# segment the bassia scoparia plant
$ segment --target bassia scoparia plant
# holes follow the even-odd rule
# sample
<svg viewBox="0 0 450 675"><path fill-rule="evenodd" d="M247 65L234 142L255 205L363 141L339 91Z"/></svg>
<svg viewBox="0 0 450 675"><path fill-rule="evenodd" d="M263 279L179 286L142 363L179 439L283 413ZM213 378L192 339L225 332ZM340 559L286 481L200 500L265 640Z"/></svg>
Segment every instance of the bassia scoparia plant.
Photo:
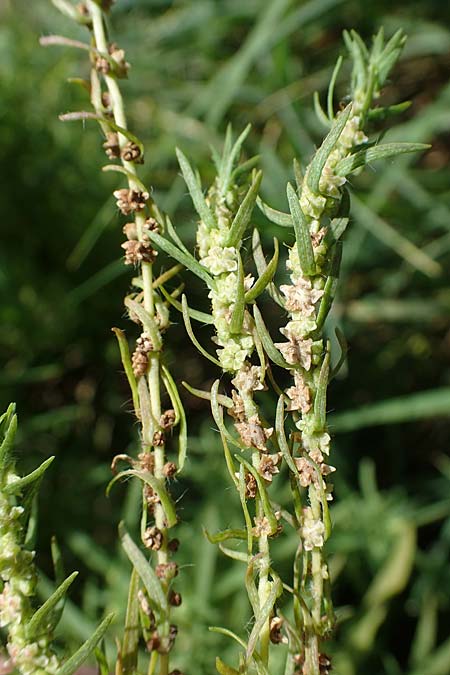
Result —
<svg viewBox="0 0 450 675"><path fill-rule="evenodd" d="M211 401L212 414L223 442L225 460L243 510L242 528L206 534L229 556L244 564L243 585L254 616L243 635L234 635L226 628L213 628L235 638L241 650L237 661L231 666L218 656L216 666L221 674L292 672L304 675L323 675L330 671L332 658L324 644L336 626L325 549L332 528L328 507L333 492L328 477L333 471L326 417L327 386L338 368L332 368L329 343L325 336L325 322L337 289L343 237L349 218L348 176L372 161L424 148L413 144L379 144L369 141L370 122L396 111L373 106L403 44L401 32L386 43L380 31L369 51L355 32L344 36L354 64L348 105L335 112L333 90L341 60L333 73L326 114L316 100L317 113L329 131L307 168L294 161L294 185L287 184L287 212L276 211L258 197L262 176L256 168L258 159L240 160L247 129L235 141L229 128L222 152L214 155L217 174L205 196L198 177L183 153L178 151L179 165L199 217L196 251L190 252L137 175L145 155L141 141L128 129L119 82L128 73L124 51L108 40L105 17L113 2L88 0L76 5L63 0L53 2L65 14L87 28L89 38L85 43L54 35L41 41L86 50L91 64L89 81L81 82L88 91L93 110L61 115L64 120L96 120L104 135L104 148L111 163L104 169L122 174L127 185L114 193L118 209L125 217L125 263L136 267L132 291L125 299L125 306L138 331L132 353L123 330L115 329L139 427L140 448L135 457L122 454L113 458L114 483L122 478L138 478L142 483L141 547L136 544L122 524L119 537L132 565L125 625L116 660L116 673L174 673L172 655L177 629L172 617L182 599L173 584L179 569L172 557L179 543L169 532L177 523L175 504L170 495L170 480L183 468L186 452L186 421L177 388L163 358L163 339L170 324L169 309L181 311L189 336L209 360L230 378L224 393L217 378L209 392L196 392ZM246 241L256 203L266 217L280 227L288 245L287 282L278 282L279 243L275 240L272 259L266 263L257 229L251 236L253 264L249 262ZM185 267L206 283L211 304L210 313L198 312L169 284ZM42 672L67 672L67 661L61 668L47 641L33 642L31 631L15 637L50 664ZM283 321L277 329L284 338L275 337L258 306L263 293L268 293L279 306ZM286 535L298 543L289 578L276 569L277 548ZM215 357L198 343L192 324L195 320L213 326L217 351ZM158 248L173 258L174 266L158 275L154 273ZM277 502L277 485L290 485L290 504ZM271 411L260 403L259 391L275 393ZM104 653L98 655L102 674L109 672ZM276 380L290 378L288 386L280 387ZM224 412L233 419L226 425ZM128 467L118 472L119 462Z"/></svg>

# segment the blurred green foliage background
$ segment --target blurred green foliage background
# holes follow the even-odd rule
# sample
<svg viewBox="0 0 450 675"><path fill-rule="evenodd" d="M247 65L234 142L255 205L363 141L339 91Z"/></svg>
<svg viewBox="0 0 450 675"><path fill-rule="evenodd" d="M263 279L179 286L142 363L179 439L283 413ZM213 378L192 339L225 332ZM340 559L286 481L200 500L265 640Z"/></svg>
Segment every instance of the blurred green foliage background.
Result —
<svg viewBox="0 0 450 675"><path fill-rule="evenodd" d="M284 188L295 156L306 164L323 133L312 107L314 90L324 96L336 57L343 52L342 29L356 28L366 40L382 25L389 35L401 26L410 38L382 99L389 104L411 98L413 106L388 128L386 139L433 143L433 148L422 157L408 156L375 166L354 180L353 218L346 239L340 297L329 327L341 326L350 346L345 369L332 385L329 403L335 473L334 534L330 543L336 602L342 621L331 647L338 674L443 675L450 673L450 461L448 457L450 402L449 264L450 260L450 83L450 4L437 0L118 0L111 15L111 32L133 65L123 88L131 127L148 148L143 177L185 241L192 243L196 222L173 156L176 144L198 165L205 185L213 174L208 145L220 146L228 120L237 131L250 121L253 127L245 152L261 154L264 199L277 208L285 208ZM85 638L104 608L123 608L129 567L117 547L116 526L121 517L135 528L139 510L138 485L119 486L108 500L104 493L114 453L137 450L128 392L111 326L132 330L125 319L122 300L130 285L130 272L121 262L121 222L110 192L120 184L116 176L99 171L105 162L100 131L94 124L62 124L57 113L89 108L85 91L67 82L68 77L88 76L86 53L38 46L39 35L57 33L86 40L84 32L59 15L48 0L0 0L0 114L2 246L0 252L0 391L2 406L15 399L20 416L19 453L24 469L55 453L57 458L45 481L40 502L39 566L50 575L49 538L55 533L62 545L68 569L83 571L62 624L66 640ZM207 633L208 625L219 624L242 631L248 613L241 566L229 563L202 535L202 525L212 530L240 523L240 507L224 471L221 448L205 403L184 395L190 426L190 456L185 472L173 486L179 499L183 605L180 611L179 666L192 675L214 672L213 657L219 652L226 659L235 647L219 635ZM207 388L217 375L188 344L180 318L174 315L165 354L176 380ZM295 541L287 536L277 546L278 566L288 575ZM206 308L205 289L184 273L191 306ZM286 234L255 214L267 251L274 237ZM345 98L347 69L338 81L338 95ZM276 313L268 302L265 315L276 325ZM200 328L199 334L206 345L210 336ZM42 594L51 587L43 576Z"/></svg>

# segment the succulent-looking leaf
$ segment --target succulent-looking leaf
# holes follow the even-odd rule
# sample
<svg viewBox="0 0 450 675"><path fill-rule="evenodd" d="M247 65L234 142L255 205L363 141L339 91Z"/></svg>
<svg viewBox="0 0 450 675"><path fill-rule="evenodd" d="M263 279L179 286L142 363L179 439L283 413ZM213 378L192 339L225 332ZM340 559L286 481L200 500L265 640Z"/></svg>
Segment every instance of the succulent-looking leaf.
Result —
<svg viewBox="0 0 450 675"><path fill-rule="evenodd" d="M64 580L49 598L45 602L33 615L26 627L26 633L30 640L32 641L48 633L49 625L49 621L54 610L59 602L65 595L68 589L78 575L78 571L74 571L65 581Z"/></svg>
<svg viewBox="0 0 450 675"><path fill-rule="evenodd" d="M248 472L252 474L256 481L258 487L258 491L261 501L264 513L269 523L272 536L278 531L278 522L275 515L274 510L270 501L265 484L258 471L246 460L242 457L235 455L237 461L244 465Z"/></svg>
<svg viewBox="0 0 450 675"><path fill-rule="evenodd" d="M265 325L261 314L256 304L254 306L254 317L257 331L265 351L271 360L277 365L283 368L290 370L294 369L294 366L286 362L281 354L275 346L269 333Z"/></svg>
<svg viewBox="0 0 450 675"><path fill-rule="evenodd" d="M258 171L254 177L251 185L246 195L240 205L231 225L226 244L226 246L236 247L240 247L246 230L251 218L262 179L262 172Z"/></svg>
<svg viewBox="0 0 450 675"><path fill-rule="evenodd" d="M201 219L208 229L212 229L216 227L215 219L207 204L201 188L189 162L181 150L177 148L176 152L179 164L185 181L192 199L195 208Z"/></svg>
<svg viewBox="0 0 450 675"><path fill-rule="evenodd" d="M194 333L190 322L189 309L187 302L186 296L184 294L182 297L182 312L186 330L191 340L203 356L204 356L209 360L216 366L221 367L220 362L207 351L199 342L196 337Z"/></svg>
<svg viewBox="0 0 450 675"><path fill-rule="evenodd" d="M130 578L127 607L121 652L122 662L122 675L134 675L137 667L139 639L140 633L138 592L139 590L139 575L134 566Z"/></svg>
<svg viewBox="0 0 450 675"><path fill-rule="evenodd" d="M187 424L185 411L176 385L169 371L165 365L162 365L163 381L170 398L176 416L175 421L175 425L179 424L179 443L177 473L181 472L184 466L187 452Z"/></svg>
<svg viewBox="0 0 450 675"><path fill-rule="evenodd" d="M105 634L116 614L111 613L101 622L92 635L60 668L57 675L73 675L95 649Z"/></svg>
<svg viewBox="0 0 450 675"><path fill-rule="evenodd" d="M244 271L243 266L242 259L239 253L238 254L237 285L234 304L231 316L229 329L231 335L241 334L244 319L245 305Z"/></svg>
<svg viewBox="0 0 450 675"><path fill-rule="evenodd" d="M188 269L205 282L210 289L214 289L216 284L205 268L199 264L195 258L190 254L188 254L181 250L168 240L157 233L150 230L147 234L151 241L167 254Z"/></svg>
<svg viewBox="0 0 450 675"><path fill-rule="evenodd" d="M214 543L213 544L233 539L245 540L247 538L247 534L246 530L233 529L229 529L218 532L214 534L209 533L207 529L203 527L204 534L210 543Z"/></svg>
<svg viewBox="0 0 450 675"><path fill-rule="evenodd" d="M398 156L405 153L420 152L427 150L431 147L429 144L417 143L388 143L367 148L342 159L338 162L335 168L336 175L345 177L357 169L377 160Z"/></svg>
<svg viewBox="0 0 450 675"><path fill-rule="evenodd" d="M153 351L159 351L162 347L162 341L158 326L155 320L145 308L138 302L129 297L125 297L124 303L128 310L137 316L145 331L149 334L153 347Z"/></svg>
<svg viewBox="0 0 450 675"><path fill-rule="evenodd" d="M272 258L266 266L265 269L250 289L245 293L245 302L250 303L254 301L268 286L271 283L276 271L278 262L279 250L278 240L274 237L274 254Z"/></svg>
<svg viewBox="0 0 450 675"><path fill-rule="evenodd" d="M168 613L168 602L160 581L147 559L134 542L128 533L123 522L119 524L119 534L123 548L133 566L140 578L147 592L151 602L156 605L161 613L166 616Z"/></svg>
<svg viewBox="0 0 450 675"><path fill-rule="evenodd" d="M267 269L268 265L266 262L262 248L258 230L255 228L253 232L252 241L252 252L256 268L260 277L263 276ZM284 308L284 304L279 291L274 283L270 283L267 288L270 296L279 305ZM277 251L278 240L276 245L274 237L274 247ZM253 289L249 289L248 293L249 295Z"/></svg>
<svg viewBox="0 0 450 675"><path fill-rule="evenodd" d="M129 476L135 476L151 487L158 496L161 502L167 521L168 527L172 527L177 524L178 520L176 514L175 506L172 499L166 489L163 481L157 478L147 470L129 469L118 473L110 482L107 487L106 494L108 495L113 485L122 478Z"/></svg>
<svg viewBox="0 0 450 675"><path fill-rule="evenodd" d="M272 208L264 202L261 198L257 197L256 202L258 207L263 214L273 223L279 225L283 227L293 228L292 216L290 214L282 212Z"/></svg>
<svg viewBox="0 0 450 675"><path fill-rule="evenodd" d="M288 182L287 189L287 195L293 223L300 264L302 270L305 275L311 276L315 274L316 269L313 249L307 220L301 209L298 197L292 185Z"/></svg>
<svg viewBox="0 0 450 675"><path fill-rule="evenodd" d="M211 392L195 388L190 385L186 382L182 380L182 385L193 395L199 398L206 400L211 401ZM229 409L233 408L233 402L231 398L225 395L219 394L217 396L217 400L220 405Z"/></svg>
<svg viewBox="0 0 450 675"><path fill-rule="evenodd" d="M262 629L264 625L269 618L273 610L276 600L282 592L282 585L279 579L274 579L271 583L271 588L266 600L260 610L259 616L256 620L249 637L246 653L247 662L251 659Z"/></svg>
<svg viewBox="0 0 450 675"><path fill-rule="evenodd" d="M118 328L114 327L110 330L115 334L118 341L122 364L131 390L134 410L136 415L139 411L139 398L136 380L132 367L128 342L123 331Z"/></svg>
<svg viewBox="0 0 450 675"><path fill-rule="evenodd" d="M319 194L319 183L323 169L329 156L333 150L343 130L352 110L351 102L338 116L335 120L331 129L320 147L315 154L308 168L306 177L307 185L314 194Z"/></svg>
<svg viewBox="0 0 450 675"><path fill-rule="evenodd" d="M40 479L43 475L47 469L54 460L56 456L52 456L46 460L36 469L29 474L23 477L17 479L7 485L3 488L6 494L16 494L22 491L24 487L25 487Z"/></svg>

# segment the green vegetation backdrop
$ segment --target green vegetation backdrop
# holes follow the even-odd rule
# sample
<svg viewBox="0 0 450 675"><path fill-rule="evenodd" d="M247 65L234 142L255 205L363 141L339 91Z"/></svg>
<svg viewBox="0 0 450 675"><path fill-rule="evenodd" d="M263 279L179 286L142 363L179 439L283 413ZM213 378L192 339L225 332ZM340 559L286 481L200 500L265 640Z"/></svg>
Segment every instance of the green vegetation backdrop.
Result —
<svg viewBox="0 0 450 675"><path fill-rule="evenodd" d="M450 672L450 461L448 457L450 398L449 268L450 256L450 115L450 6L440 0L269 0L118 0L111 17L113 32L133 66L124 88L131 125L148 148L144 178L186 242L194 240L194 215L175 161L174 146L183 147L206 179L211 173L209 144L220 146L227 121L237 130L252 122L247 152L261 154L264 198L278 208L285 208L284 188L294 155L307 162L322 132L312 109L313 91L323 94L342 43L342 29L355 28L367 39L383 24L388 35L403 27L410 39L383 98L386 102L413 101L386 139L433 143L433 149L423 156L410 155L378 165L354 181L353 215L347 238L340 298L332 321L345 332L350 347L346 366L330 391L336 472L335 531L330 543L336 580L335 599L344 620L336 638L349 654L346 675L364 671L368 675L444 675ZM128 569L117 543L117 523L121 517L134 529L138 512L139 486L116 488L108 500L104 494L113 455L133 449L129 395L111 326L126 327L121 301L131 276L120 260L121 226L110 192L118 178L98 170L105 163L98 126L59 123L56 112L87 108L85 93L65 80L87 73L86 54L68 50L44 50L38 46L38 36L49 33L78 34L45 0L0 0L0 116L2 245L0 251L0 392L2 408L15 399L20 417L19 458L27 469L54 453L57 459L46 476L40 506L38 563L44 574L50 570L49 539L55 533L62 545L68 569L82 569L61 627L74 642L87 637L102 611L124 607ZM241 569L224 561L202 535L202 525L214 530L239 518L239 504L223 506L228 488L219 441L210 421L207 403L185 395L190 435L188 469L175 487L183 517L180 589L195 614L180 619L179 649L191 655L188 673L213 673L213 656L222 636L207 633L208 624L244 625L247 612ZM206 389L217 376L187 343L181 320L166 336L174 376ZM205 307L204 288L188 278L192 306ZM378 604L371 602L375 581L383 586ZM262 236L269 243L277 227L265 224ZM337 90L345 101L345 71ZM287 568L295 544L283 551ZM76 603L89 615L91 624L81 618ZM220 653L235 648L226 641ZM44 575L41 592L49 590Z"/></svg>

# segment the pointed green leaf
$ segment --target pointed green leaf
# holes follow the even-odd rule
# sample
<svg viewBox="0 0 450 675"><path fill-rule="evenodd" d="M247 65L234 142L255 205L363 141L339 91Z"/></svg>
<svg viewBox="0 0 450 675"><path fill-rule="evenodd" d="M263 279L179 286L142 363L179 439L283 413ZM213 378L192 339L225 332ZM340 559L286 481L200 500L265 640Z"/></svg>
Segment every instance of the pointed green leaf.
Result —
<svg viewBox="0 0 450 675"><path fill-rule="evenodd" d="M248 472L252 474L256 481L258 487L258 491L261 501L264 513L269 523L271 531L271 535L274 535L278 529L278 522L275 516L273 507L270 501L264 481L257 470L246 460L242 457L235 455L236 460L244 465Z"/></svg>
<svg viewBox="0 0 450 675"><path fill-rule="evenodd" d="M338 242L335 247L331 265L331 269L326 281L324 289L324 293L321 299L316 319L317 331L320 331L327 317L333 303L338 285L339 276L342 253L342 246L340 242Z"/></svg>
<svg viewBox="0 0 450 675"><path fill-rule="evenodd" d="M334 108L333 104L334 96L334 92L336 81L340 71L343 61L343 57L339 56L335 65L330 82L327 95L327 107L328 117L330 121L334 119Z"/></svg>
<svg viewBox="0 0 450 675"><path fill-rule="evenodd" d="M214 321L211 315L201 311L190 308L188 308L189 317L201 323L210 325L214 323ZM182 304L170 295L170 294L161 284L160 289L162 293L170 305L182 313L183 311Z"/></svg>
<svg viewBox="0 0 450 675"><path fill-rule="evenodd" d="M275 425L277 438L281 452L290 470L298 477L298 470L292 457L286 438L284 426L284 397L282 394L278 400Z"/></svg>
<svg viewBox="0 0 450 675"><path fill-rule="evenodd" d="M218 388L220 384L220 380L217 379L213 384L211 388L211 409L214 420L221 434L228 441L237 448L242 449L241 445L237 442L239 441L233 437L227 429L224 423L222 410L219 404L218 397Z"/></svg>
<svg viewBox="0 0 450 675"><path fill-rule="evenodd" d="M211 392L195 388L190 385L186 382L182 380L182 385L193 395L199 398L206 400L211 401ZM220 405L227 408L233 408L233 403L232 399L225 395L217 394L217 400Z"/></svg>
<svg viewBox="0 0 450 675"><path fill-rule="evenodd" d="M166 366L162 364L163 381L170 398L173 407L175 411L175 425L179 424L179 432L177 473L180 473L183 469L185 462L187 451L187 424L185 411L177 388L175 382Z"/></svg>
<svg viewBox="0 0 450 675"><path fill-rule="evenodd" d="M110 675L110 671L108 661L105 652L103 643L94 650L94 655L97 663L98 671L97 675ZM124 675L124 670L123 672L119 675Z"/></svg>
<svg viewBox="0 0 450 675"><path fill-rule="evenodd" d="M11 403L6 411L0 419L0 432L2 435L2 441L0 447L0 472L4 472L10 466L14 463L14 459L12 455L12 451L17 430L17 416L14 414L15 410L15 404Z"/></svg>
<svg viewBox="0 0 450 675"><path fill-rule="evenodd" d="M226 245L239 248L242 244L242 240L251 218L256 201L257 196L260 188L262 177L262 172L258 171L253 178L252 183L235 216L231 225Z"/></svg>
<svg viewBox="0 0 450 675"><path fill-rule="evenodd" d="M257 331L265 351L271 360L277 365L283 368L290 370L294 369L294 366L286 362L281 354L275 346L269 333L265 325L261 314L256 304L254 306L254 317Z"/></svg>
<svg viewBox="0 0 450 675"><path fill-rule="evenodd" d="M327 351L323 360L319 375L314 403L314 426L315 430L320 432L325 429L326 421L326 411L327 391L329 380L330 357L329 344L327 346Z"/></svg>
<svg viewBox="0 0 450 675"><path fill-rule="evenodd" d="M293 223L300 264L302 270L305 275L311 276L315 274L316 269L313 249L307 220L301 209L298 197L292 185L288 182L287 189L287 195Z"/></svg>
<svg viewBox="0 0 450 675"><path fill-rule="evenodd" d="M106 490L106 494L109 495L110 490L117 481L128 476L135 476L151 487L158 496L161 502L167 521L168 527L172 527L177 524L178 520L176 514L175 506L171 497L166 489L163 481L157 478L148 471L135 469L130 469L119 472L109 483Z"/></svg>
<svg viewBox="0 0 450 675"><path fill-rule="evenodd" d="M138 574L148 594L150 601L155 604L164 615L168 615L168 604L166 595L159 579L144 555L132 539L128 533L123 522L119 524L119 534L123 548L134 568Z"/></svg>
<svg viewBox="0 0 450 675"><path fill-rule="evenodd" d="M261 559L262 555L261 553L249 559L246 572L245 579L245 584L247 592L253 612L255 618L258 617L260 610L260 602L256 585L254 580L255 576L255 562Z"/></svg>
<svg viewBox="0 0 450 675"><path fill-rule="evenodd" d="M192 199L195 208L202 221L208 229L212 229L216 228L216 221L206 202L203 192L189 162L183 153L177 147L176 152L179 164L185 181Z"/></svg>
<svg viewBox="0 0 450 675"><path fill-rule="evenodd" d="M218 532L214 534L210 534L207 529L203 526L203 532L209 542L214 544L232 539L246 540L247 534L246 530L234 529L229 529Z"/></svg>
<svg viewBox="0 0 450 675"><path fill-rule="evenodd" d="M190 254L188 254L181 250L169 241L157 233L150 231L147 234L151 241L167 254L183 265L206 283L210 289L214 289L216 285L214 280L203 266L201 266L195 258Z"/></svg>
<svg viewBox="0 0 450 675"><path fill-rule="evenodd" d="M96 647L105 634L114 618L115 614L111 613L104 619L96 629L90 638L61 666L58 672L58 675L73 675L86 660Z"/></svg>
<svg viewBox="0 0 450 675"><path fill-rule="evenodd" d="M337 327L335 329L335 334L339 344L341 351L341 353L337 363L333 369L330 376L330 381L337 375L345 361L348 351L348 347L346 339L342 331Z"/></svg>
<svg viewBox="0 0 450 675"><path fill-rule="evenodd" d="M412 104L412 101L404 101L404 102L397 104L385 107L379 107L368 110L367 116L370 121L383 121L397 115L401 114L405 111L409 109Z"/></svg>
<svg viewBox="0 0 450 675"><path fill-rule="evenodd" d="M114 327L110 330L115 334L118 341L122 364L131 390L134 410L136 415L138 413L140 408L138 390L136 380L132 366L128 342L123 331L118 328Z"/></svg>
<svg viewBox="0 0 450 675"><path fill-rule="evenodd" d="M216 659L215 664L217 672L221 675L239 675L239 671L236 670L224 662L217 655ZM213 628L208 629L213 631Z"/></svg>
<svg viewBox="0 0 450 675"><path fill-rule="evenodd" d="M320 194L319 183L324 167L329 156L333 150L343 130L352 110L352 104L349 104L336 118L330 131L324 140L322 144L315 154L308 168L306 177L307 185L314 194Z"/></svg>
<svg viewBox="0 0 450 675"><path fill-rule="evenodd" d="M56 456L52 456L44 461L39 467L29 474L23 477L21 477L5 486L4 490L6 494L16 494L21 491L27 486L40 479L43 475L47 469L54 460Z"/></svg>
<svg viewBox="0 0 450 675"><path fill-rule="evenodd" d="M158 326L155 320L143 306L142 304L129 297L125 297L124 303L128 310L137 316L143 327L145 332L149 334L153 347L153 351L159 351L162 347L162 341Z"/></svg>
<svg viewBox="0 0 450 675"><path fill-rule="evenodd" d="M292 215L274 209L268 205L259 197L257 197L256 202L258 207L263 214L273 223L280 226L292 228L293 226Z"/></svg>
<svg viewBox="0 0 450 675"><path fill-rule="evenodd" d="M148 195L147 189L143 182L137 177L135 173L131 172L121 165L117 164L109 164L102 167L102 171L106 173L111 172L120 173L126 176L129 182L133 184L142 192L147 192Z"/></svg>
<svg viewBox="0 0 450 675"><path fill-rule="evenodd" d="M276 271L278 262L279 252L278 240L274 237L274 254L264 271L259 277L252 287L245 293L245 303L250 303L254 301L267 287L271 283Z"/></svg>
<svg viewBox="0 0 450 675"><path fill-rule="evenodd" d="M190 255L189 251L181 239L178 235L169 217L169 216L165 215L165 223L166 229L169 235L175 243L175 244L180 250L184 252L188 255Z"/></svg>
<svg viewBox="0 0 450 675"><path fill-rule="evenodd" d="M44 635L48 632L50 620L54 610L60 601L65 595L68 589L78 575L78 571L74 571L65 581L63 581L59 586L40 608L35 612L26 627L26 633L31 641Z"/></svg>
<svg viewBox="0 0 450 675"><path fill-rule="evenodd" d="M249 124L240 135L236 141L230 152L224 152L223 159L224 160L222 169L219 176L219 190L221 195L225 195L229 188L233 168L238 159L243 144L251 129L251 125Z"/></svg>
<svg viewBox="0 0 450 675"><path fill-rule="evenodd" d="M246 490L245 471L244 467L241 463L238 476L238 491L244 516L246 530L247 548L247 552L249 559L252 555L253 551L253 525L247 504Z"/></svg>
<svg viewBox="0 0 450 675"><path fill-rule="evenodd" d="M248 563L248 555L245 553L225 546L221 543L219 543L218 546L221 552L228 557L239 562Z"/></svg>
<svg viewBox="0 0 450 675"><path fill-rule="evenodd" d="M220 362L208 352L204 348L199 342L196 337L192 329L190 321L189 313L189 309L185 294L182 297L182 309L183 317L186 329L191 340L203 356L204 356L209 360L215 365L221 368Z"/></svg>
<svg viewBox="0 0 450 675"><path fill-rule="evenodd" d="M260 277L264 275L268 266L265 259L264 253L262 249L259 233L256 227L253 232L252 241L252 253L257 271ZM267 287L269 294L276 303L284 309L284 303L281 297L281 295L274 283L269 283L268 287ZM275 237L274 239L274 246L277 251L278 241L275 245ZM249 289L248 293L250 293L252 289Z"/></svg>
<svg viewBox="0 0 450 675"><path fill-rule="evenodd" d="M88 25L91 21L90 16L86 16L79 11L78 11L76 7L69 2L69 0L51 0L52 4L64 15L81 24Z"/></svg>
<svg viewBox="0 0 450 675"><path fill-rule="evenodd" d="M230 335L241 334L244 319L245 305L244 273L242 259L238 252L237 286L235 296L235 300L230 321Z"/></svg>
<svg viewBox="0 0 450 675"><path fill-rule="evenodd" d="M344 233L348 225L349 221L349 217L340 217L338 218L333 218L330 222L329 228L326 237L327 240L331 240L332 244L338 242Z"/></svg>
<svg viewBox="0 0 450 675"><path fill-rule="evenodd" d="M139 592L139 575L134 566L130 578L127 607L121 653L122 659L122 671L121 675L135 675L137 667L140 632L138 590Z"/></svg>
<svg viewBox="0 0 450 675"><path fill-rule="evenodd" d="M373 161L394 157L407 153L424 151L430 148L430 145L421 143L388 143L371 147L357 152L339 161L335 168L336 175L342 176L346 176L355 170Z"/></svg>
<svg viewBox="0 0 450 675"><path fill-rule="evenodd" d="M246 653L246 658L248 662L251 659L262 629L264 625L268 620L273 610L276 601L282 592L282 583L277 579L271 582L271 588L266 600L261 608L259 616L255 622L249 637Z"/></svg>
<svg viewBox="0 0 450 675"><path fill-rule="evenodd" d="M323 109L320 100L319 92L315 91L313 95L314 110L318 119L326 128L330 128L330 121L327 115Z"/></svg>

